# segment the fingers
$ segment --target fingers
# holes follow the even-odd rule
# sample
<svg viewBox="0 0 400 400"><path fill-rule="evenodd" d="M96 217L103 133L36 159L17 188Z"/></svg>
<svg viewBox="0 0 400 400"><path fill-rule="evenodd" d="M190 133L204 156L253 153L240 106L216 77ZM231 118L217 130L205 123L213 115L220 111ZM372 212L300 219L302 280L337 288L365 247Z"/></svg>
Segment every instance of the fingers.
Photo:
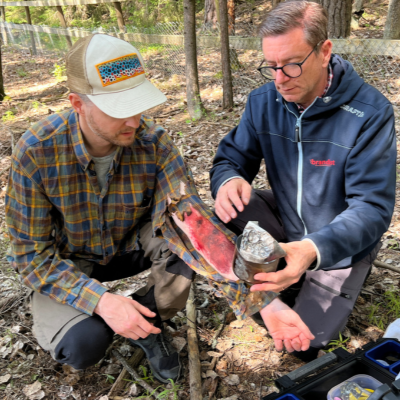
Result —
<svg viewBox="0 0 400 400"><path fill-rule="evenodd" d="M284 342L285 347L288 352L290 353L294 351L294 347L293 349L291 341L290 339L285 339Z"/></svg>
<svg viewBox="0 0 400 400"><path fill-rule="evenodd" d="M302 347L302 343L300 339L299 338L295 338L291 340L291 344L292 348L296 351L301 351Z"/></svg>
<svg viewBox="0 0 400 400"><path fill-rule="evenodd" d="M238 178L240 179L234 179L228 182L223 186L219 189L216 200L215 206L215 210L217 215L223 222L227 223L232 219L237 217L237 213L233 206L241 213L244 209L244 205L247 205L249 203L251 191L251 187L244 179Z"/></svg>
<svg viewBox="0 0 400 400"><path fill-rule="evenodd" d="M281 351L283 350L283 344L282 340L278 339L274 339L274 342L276 350L280 352Z"/></svg>

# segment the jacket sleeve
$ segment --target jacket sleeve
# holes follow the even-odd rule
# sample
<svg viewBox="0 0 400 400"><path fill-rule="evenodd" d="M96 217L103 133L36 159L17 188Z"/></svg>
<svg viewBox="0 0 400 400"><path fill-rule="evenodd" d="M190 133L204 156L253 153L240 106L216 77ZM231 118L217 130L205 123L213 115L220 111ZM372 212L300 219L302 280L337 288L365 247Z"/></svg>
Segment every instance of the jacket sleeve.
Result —
<svg viewBox="0 0 400 400"><path fill-rule="evenodd" d="M91 315L101 296L108 289L97 281L90 278L79 270L73 262L60 256L54 235L55 224L53 218L55 210L45 194L31 177L32 174L38 174L38 169L32 158L25 154L25 169L21 166L17 159L13 159L6 196L6 217L11 243L11 263L15 270L21 275L23 283L28 287L61 303L67 304L84 313Z"/></svg>
<svg viewBox="0 0 400 400"><path fill-rule="evenodd" d="M252 98L250 94L245 111L238 126L233 129L220 143L215 157L213 162L213 166L210 172L211 189L213 197L215 198L220 187L223 183L232 178L238 176L242 177L250 184L258 173L261 161L263 157L257 134L252 121L251 100Z"/></svg>
<svg viewBox="0 0 400 400"><path fill-rule="evenodd" d="M393 108L389 103L377 111L366 123L347 159L344 174L345 178L344 182L348 207L328 224L318 231L307 235L303 237L312 241L318 249L319 262L318 269L335 269L347 266L367 255L377 243L390 224L395 202L396 174L396 140Z"/></svg>

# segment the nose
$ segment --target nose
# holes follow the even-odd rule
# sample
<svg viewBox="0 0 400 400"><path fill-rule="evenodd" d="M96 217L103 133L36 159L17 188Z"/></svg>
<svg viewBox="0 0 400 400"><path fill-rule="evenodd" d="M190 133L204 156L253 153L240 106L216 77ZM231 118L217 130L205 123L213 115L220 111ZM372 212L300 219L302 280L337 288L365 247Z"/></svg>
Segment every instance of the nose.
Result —
<svg viewBox="0 0 400 400"><path fill-rule="evenodd" d="M140 114L133 116L127 119L125 123L127 126L135 128L135 129L139 127L140 125L141 114Z"/></svg>
<svg viewBox="0 0 400 400"><path fill-rule="evenodd" d="M275 83L280 84L286 82L290 79L287 75L284 74L282 70L277 70L276 73Z"/></svg>

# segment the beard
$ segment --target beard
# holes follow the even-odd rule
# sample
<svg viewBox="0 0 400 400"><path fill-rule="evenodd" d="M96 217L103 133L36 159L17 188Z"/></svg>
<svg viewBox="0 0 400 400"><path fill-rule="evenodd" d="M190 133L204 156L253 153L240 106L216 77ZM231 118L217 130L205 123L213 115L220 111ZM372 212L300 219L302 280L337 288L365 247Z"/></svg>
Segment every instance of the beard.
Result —
<svg viewBox="0 0 400 400"><path fill-rule="evenodd" d="M109 134L111 133L105 131L98 126L93 117L91 112L89 111L88 116L87 114L86 122L89 127L93 133L97 136L110 143L118 146L129 147L134 141L136 136L134 133L132 136L125 138L119 138L120 135L127 132L132 132L135 128L126 129L122 129L118 131L114 134Z"/></svg>

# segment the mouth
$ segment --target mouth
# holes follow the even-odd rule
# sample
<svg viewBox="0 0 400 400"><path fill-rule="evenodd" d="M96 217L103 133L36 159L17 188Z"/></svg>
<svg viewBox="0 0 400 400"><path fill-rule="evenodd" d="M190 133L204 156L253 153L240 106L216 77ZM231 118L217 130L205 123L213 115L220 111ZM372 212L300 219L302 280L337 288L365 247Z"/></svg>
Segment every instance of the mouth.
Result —
<svg viewBox="0 0 400 400"><path fill-rule="evenodd" d="M125 137L129 137L135 134L135 131L130 131L126 132L122 132L119 134Z"/></svg>
<svg viewBox="0 0 400 400"><path fill-rule="evenodd" d="M284 88L280 88L281 91L285 93L287 93L295 89L296 88L288 88L290 89Z"/></svg>

